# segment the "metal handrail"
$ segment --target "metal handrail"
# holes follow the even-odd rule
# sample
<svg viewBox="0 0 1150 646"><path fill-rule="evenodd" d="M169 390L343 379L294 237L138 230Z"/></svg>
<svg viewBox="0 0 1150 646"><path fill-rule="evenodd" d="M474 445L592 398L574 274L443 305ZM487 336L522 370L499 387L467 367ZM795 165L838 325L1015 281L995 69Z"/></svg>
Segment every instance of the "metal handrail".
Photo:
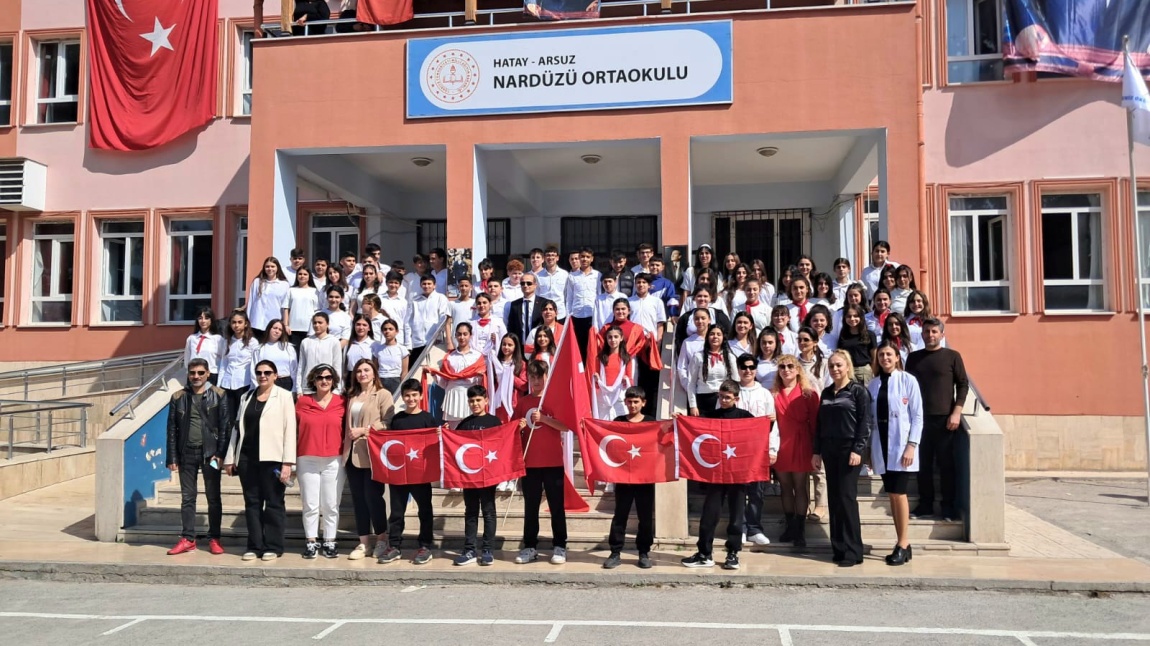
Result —
<svg viewBox="0 0 1150 646"><path fill-rule="evenodd" d="M168 390L167 381L169 373L184 363L182 354L168 363L158 372L149 379L121 402L111 409L109 415L113 417L126 407L128 408L127 418L134 419L134 411L132 408L132 403L151 387L159 383L161 390Z"/></svg>
<svg viewBox="0 0 1150 646"><path fill-rule="evenodd" d="M0 381L26 377L49 376L63 372L99 371L113 368L130 366L152 358L160 359L182 352L178 350L126 356L94 361L67 363L51 366L5 372L0 373Z"/></svg>
<svg viewBox="0 0 1150 646"><path fill-rule="evenodd" d="M16 444L22 444L36 447L40 444L42 432L46 434L45 452L51 453L55 445L52 437L78 436L78 446L82 448L87 446L87 422L88 410L93 404L78 402L43 402L24 400L0 399L0 425L7 427L7 459L14 459ZM79 418L58 419L54 413L66 410L79 410ZM55 426L79 423L79 430L67 432L57 431ZM36 420L31 426L17 429L15 422L17 418ZM17 442L15 434L18 432L34 434L34 440ZM43 414L47 414L47 425L41 422ZM12 407L20 408L13 412Z"/></svg>
<svg viewBox="0 0 1150 646"><path fill-rule="evenodd" d="M400 380L400 386L392 393L393 401L400 401L402 387L402 383L407 380L413 378L417 371L422 369L423 362L428 355L443 332L447 322L445 317L433 328L433 332L428 336L429 341L415 361L409 363L409 370Z"/></svg>
<svg viewBox="0 0 1150 646"><path fill-rule="evenodd" d="M973 379L969 378L968 374L968 380L970 391L974 394L975 398L981 407L987 412L991 412L991 407L976 385Z"/></svg>
<svg viewBox="0 0 1150 646"><path fill-rule="evenodd" d="M143 380L145 369L183 355L179 350L126 356L94 361L70 363L0 373L0 392L6 392L21 391L22 399L31 400L34 393L41 399L67 398L71 395L87 395L133 387L136 375L115 375L119 378L109 378L109 373L133 369L141 371L137 379ZM78 380L83 387L83 392L74 392ZM73 392L69 393L69 386L73 386Z"/></svg>

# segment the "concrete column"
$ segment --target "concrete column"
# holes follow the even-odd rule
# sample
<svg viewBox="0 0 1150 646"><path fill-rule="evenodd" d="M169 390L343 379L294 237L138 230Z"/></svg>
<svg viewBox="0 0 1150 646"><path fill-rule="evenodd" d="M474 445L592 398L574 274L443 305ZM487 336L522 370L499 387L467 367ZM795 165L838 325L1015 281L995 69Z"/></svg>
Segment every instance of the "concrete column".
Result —
<svg viewBox="0 0 1150 646"><path fill-rule="evenodd" d="M850 199L839 206L837 226L839 257L850 259L856 258L855 239L855 200ZM840 199L848 197L840 195Z"/></svg>
<svg viewBox="0 0 1150 646"><path fill-rule="evenodd" d="M243 275L255 275L261 270L262 260L271 254L282 259L290 257L290 250L296 246L297 162L296 156L280 151L270 151L259 153L254 151L251 157L248 241L248 265Z"/></svg>
<svg viewBox="0 0 1150 646"><path fill-rule="evenodd" d="M691 245L691 212L690 139L687 135L662 138L660 148L662 201L661 233L663 245ZM673 482L656 485L655 518L655 533L658 538L688 538L687 487L686 479ZM659 419L671 419L675 409L672 395L675 391L670 347L664 347L662 354L666 365L660 385L658 415Z"/></svg>
<svg viewBox="0 0 1150 646"><path fill-rule="evenodd" d="M469 142L457 142L447 146L446 190L447 196L446 208L447 232L447 246L453 248L474 248L474 238L476 211L475 193L476 189L476 153L475 146Z"/></svg>
<svg viewBox="0 0 1150 646"><path fill-rule="evenodd" d="M486 158L479 149L473 147L474 162L473 169L472 252L473 274L478 277L478 263L486 257L488 253L486 236L487 232L488 203L487 196L488 188L486 162Z"/></svg>

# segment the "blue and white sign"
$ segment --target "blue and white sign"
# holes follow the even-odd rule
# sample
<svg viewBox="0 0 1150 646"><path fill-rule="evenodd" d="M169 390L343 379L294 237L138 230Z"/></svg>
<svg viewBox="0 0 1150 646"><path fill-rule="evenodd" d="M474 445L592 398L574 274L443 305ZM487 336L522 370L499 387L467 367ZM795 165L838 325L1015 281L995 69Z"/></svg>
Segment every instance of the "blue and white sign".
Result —
<svg viewBox="0 0 1150 646"><path fill-rule="evenodd" d="M412 118L451 117L521 113L641 108L732 103L733 97L732 68L732 26L730 20L643 26L552 30L454 38L412 39L407 45L407 117Z"/></svg>

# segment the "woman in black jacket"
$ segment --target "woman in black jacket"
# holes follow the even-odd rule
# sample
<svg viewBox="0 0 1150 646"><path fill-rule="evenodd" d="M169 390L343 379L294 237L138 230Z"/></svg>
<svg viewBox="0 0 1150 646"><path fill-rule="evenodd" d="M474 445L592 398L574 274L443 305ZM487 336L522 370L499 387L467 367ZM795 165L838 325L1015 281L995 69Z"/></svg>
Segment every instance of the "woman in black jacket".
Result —
<svg viewBox="0 0 1150 646"><path fill-rule="evenodd" d="M857 488L862 457L867 449L871 433L871 396L864 386L853 380L854 371L850 355L843 350L833 352L828 362L828 368L832 383L822 391L812 463L814 470L818 470L821 465L825 466L833 559L841 567L850 567L863 562L863 548L857 498Z"/></svg>

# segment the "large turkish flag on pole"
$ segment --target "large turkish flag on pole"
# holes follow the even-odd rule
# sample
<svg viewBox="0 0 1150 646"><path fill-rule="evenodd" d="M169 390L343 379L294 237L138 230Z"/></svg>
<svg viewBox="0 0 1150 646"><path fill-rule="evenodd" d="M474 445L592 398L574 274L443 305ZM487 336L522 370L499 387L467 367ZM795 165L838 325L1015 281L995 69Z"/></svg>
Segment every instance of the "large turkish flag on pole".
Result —
<svg viewBox="0 0 1150 646"><path fill-rule="evenodd" d="M505 424L477 431L462 431L444 428L441 435L442 482L445 488L484 488L521 477L525 474L523 451L519 429L519 420L513 420Z"/></svg>
<svg viewBox="0 0 1150 646"><path fill-rule="evenodd" d="M87 0L91 80L89 103L91 147L126 151L148 149L163 145L190 131L207 124L214 117L218 93L219 55L217 13L218 0Z"/></svg>
<svg viewBox="0 0 1150 646"><path fill-rule="evenodd" d="M678 479L674 428L672 421L663 421L635 423L623 422L610 422L587 419L582 423L583 433L581 438L582 454L587 479L620 484L646 484L672 482Z"/></svg>
<svg viewBox="0 0 1150 646"><path fill-rule="evenodd" d="M371 431L368 436L369 450L371 461L372 478L379 482L396 485L408 485L432 483L441 480L441 463L439 437L440 428L423 429L402 431Z"/></svg>
<svg viewBox="0 0 1150 646"><path fill-rule="evenodd" d="M694 417L679 415L675 421L677 427L679 458L679 473L684 478L712 484L746 484L770 480L769 440L770 418L721 419Z"/></svg>

